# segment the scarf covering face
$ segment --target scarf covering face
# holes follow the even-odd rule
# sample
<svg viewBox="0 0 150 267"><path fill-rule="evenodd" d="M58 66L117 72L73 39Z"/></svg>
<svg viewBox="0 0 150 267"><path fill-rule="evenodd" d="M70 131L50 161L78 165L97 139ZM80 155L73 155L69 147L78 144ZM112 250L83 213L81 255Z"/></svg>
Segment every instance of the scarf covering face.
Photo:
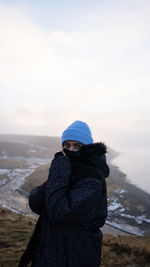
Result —
<svg viewBox="0 0 150 267"><path fill-rule="evenodd" d="M95 177L102 180L106 180L104 179L109 176L109 168L106 162L106 158L105 154L107 151L107 149L104 143L100 142L101 143L97 143L85 145L78 151L77 152L64 149L64 151L67 157L69 157L71 165L72 171L70 179L70 186L77 182L81 179L88 177Z"/></svg>

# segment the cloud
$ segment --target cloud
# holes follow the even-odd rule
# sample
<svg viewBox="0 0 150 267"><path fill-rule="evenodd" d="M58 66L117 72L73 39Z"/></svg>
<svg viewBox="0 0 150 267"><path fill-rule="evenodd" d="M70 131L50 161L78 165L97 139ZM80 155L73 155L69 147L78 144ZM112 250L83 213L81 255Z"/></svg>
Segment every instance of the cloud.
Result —
<svg viewBox="0 0 150 267"><path fill-rule="evenodd" d="M24 11L21 5L0 5L0 86L3 93L1 106L2 110L1 117L4 126L4 117L12 126L12 122L19 131L27 131L32 132L40 131L44 133L50 132L50 125L52 125L51 134L59 134L63 127L78 117L85 119L91 123L95 120L95 129L101 130L99 126L99 118L96 114L106 114L103 118L99 115L102 121L104 126L109 125L113 126L113 120L120 130L127 130L134 127L129 117L135 118L132 114L149 111L149 87L150 83L149 72L149 60L150 53L148 43L150 23L149 18L150 3L147 1L142 1L112 1L84 9L72 11L72 19L70 19L70 30L60 29L45 29L29 16L26 8ZM122 117L119 119L122 112L129 114L124 120L124 124L121 123ZM68 23L68 19L62 16L64 25ZM49 17L49 24L56 24Z"/></svg>
<svg viewBox="0 0 150 267"><path fill-rule="evenodd" d="M1 82L9 87L14 87L19 90L34 91L43 89L45 93L49 94L48 87L52 93L53 88L57 89L61 87L65 92L69 88L73 91L75 87L81 89L81 85L85 84L86 88L89 83L94 85L94 89L97 84L107 87L103 92L108 91L111 83L114 90L119 86L113 86L121 83L121 81L127 78L121 71L118 76L114 75L119 69L121 65L119 61L121 55L123 59L123 52L128 52L128 49L138 41L141 36L142 31L138 32L135 23L134 27L128 24L125 24L126 20L124 12L118 13L121 9L113 10L107 7L103 15L99 9L96 13L88 15L88 20L93 22L94 27L98 21L96 29L90 29L86 28L84 31L74 30L70 32L56 31L48 33L43 29L36 25L25 15L21 9L9 7L1 6L1 42L2 46L1 55L2 59L1 68L2 73ZM100 27L101 21L107 21L107 28L103 22L104 29ZM121 25L118 26L118 22L116 18L121 18ZM106 80L109 74L110 83ZM8 80L8 74L10 78ZM122 18L122 13L124 14Z"/></svg>

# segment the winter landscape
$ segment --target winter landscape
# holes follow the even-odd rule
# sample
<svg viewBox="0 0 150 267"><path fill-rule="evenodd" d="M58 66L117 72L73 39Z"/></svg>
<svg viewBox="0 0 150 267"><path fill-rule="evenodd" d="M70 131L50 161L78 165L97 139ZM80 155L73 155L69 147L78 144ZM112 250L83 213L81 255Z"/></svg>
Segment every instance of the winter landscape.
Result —
<svg viewBox="0 0 150 267"><path fill-rule="evenodd" d="M60 139L56 137L25 136L19 135L0 135L0 201L1 217L7 217L12 220L16 220L19 222L20 218L32 226L27 235L28 236L32 229L36 221L37 217L30 209L28 205L28 195L31 190L46 180L48 175L48 170L54 153L60 149ZM107 161L110 168L110 175L107 179L108 203L108 216L106 225L102 229L105 237L104 242L107 248L107 243L110 237L109 235L113 235L113 238L124 238L124 237L129 238L131 236L135 238L147 238L150 234L150 195L144 191L133 185L128 182L125 174L120 171L118 167L111 164L112 159L118 155L112 148L108 148ZM5 243L2 239L0 247L1 251L5 250ZM117 239L113 243L113 245L118 243ZM22 233L20 229L20 235L23 235L25 228ZM9 265L4 265L0 262L1 266L11 266ZM122 243L126 241L118 241ZM6 250L9 251L9 246ZM13 216L19 216L13 218Z"/></svg>
<svg viewBox="0 0 150 267"><path fill-rule="evenodd" d="M94 142L103 142L108 146L107 161L110 168L110 175L106 178L108 197L108 215L106 223L102 229L103 234L102 267L150 267L150 170L149 166L150 152L150 59L150 33L150 1L146 0L107 0L85 0L81 1L61 0L52 1L40 0L0 0L0 267L18 267L18 261L26 246L35 226L38 216L30 210L28 203L28 197L31 190L47 180L49 168L55 152L60 150L60 138L67 127L76 120L80 120L89 124Z"/></svg>
<svg viewBox="0 0 150 267"><path fill-rule="evenodd" d="M1 135L0 138L0 205L18 213L25 214L34 217L34 213L29 209L27 200L28 198L28 193L34 188L44 182L47 178L49 166L54 154L60 147L59 138L40 137L7 135ZM108 215L107 224L109 225L127 232L139 235L150 235L150 195L133 185L127 182L126 175L120 171L118 167L111 164L111 160L118 154L110 148L108 148L107 161L110 168L110 177L107 178L108 202Z"/></svg>

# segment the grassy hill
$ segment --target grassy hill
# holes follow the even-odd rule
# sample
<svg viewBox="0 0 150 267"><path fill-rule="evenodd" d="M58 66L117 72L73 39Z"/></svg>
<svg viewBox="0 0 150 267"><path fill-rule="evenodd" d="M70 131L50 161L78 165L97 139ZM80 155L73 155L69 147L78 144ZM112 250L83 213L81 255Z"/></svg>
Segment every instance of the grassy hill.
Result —
<svg viewBox="0 0 150 267"><path fill-rule="evenodd" d="M36 220L31 219L14 213L6 209L1 208L0 211L0 267L16 267L21 256L25 249L32 231L33 231ZM103 242L102 263L101 267L120 267L124 266L129 267L146 267L150 266L150 237L128 236L120 236L104 235Z"/></svg>

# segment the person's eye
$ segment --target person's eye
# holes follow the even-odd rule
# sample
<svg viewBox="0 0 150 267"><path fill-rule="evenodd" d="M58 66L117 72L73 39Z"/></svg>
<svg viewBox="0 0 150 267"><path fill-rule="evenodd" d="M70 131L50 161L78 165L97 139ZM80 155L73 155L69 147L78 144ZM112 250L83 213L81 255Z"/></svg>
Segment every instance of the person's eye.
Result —
<svg viewBox="0 0 150 267"><path fill-rule="evenodd" d="M75 144L75 149L80 149L81 147L81 145L77 144Z"/></svg>
<svg viewBox="0 0 150 267"><path fill-rule="evenodd" d="M69 143L65 143L64 146L64 147L69 148L70 146L70 144Z"/></svg>

